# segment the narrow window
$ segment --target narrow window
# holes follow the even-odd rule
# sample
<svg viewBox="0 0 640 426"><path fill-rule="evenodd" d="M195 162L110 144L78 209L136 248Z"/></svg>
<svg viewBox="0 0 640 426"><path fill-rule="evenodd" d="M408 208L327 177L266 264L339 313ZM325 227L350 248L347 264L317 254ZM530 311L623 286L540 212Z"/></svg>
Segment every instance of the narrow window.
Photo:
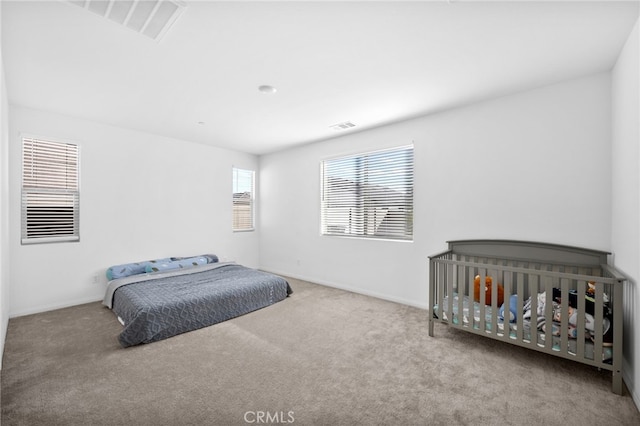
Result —
<svg viewBox="0 0 640 426"><path fill-rule="evenodd" d="M79 149L77 145L33 138L22 138L23 158L21 222L22 222L21 238L22 244L73 241L79 241Z"/></svg>
<svg viewBox="0 0 640 426"><path fill-rule="evenodd" d="M237 168L233 168L233 231L250 231L254 230L254 176L255 172L251 170L246 170Z"/></svg>
<svg viewBox="0 0 640 426"><path fill-rule="evenodd" d="M328 235L383 239L413 240L413 145L326 160L321 163L321 234Z"/></svg>

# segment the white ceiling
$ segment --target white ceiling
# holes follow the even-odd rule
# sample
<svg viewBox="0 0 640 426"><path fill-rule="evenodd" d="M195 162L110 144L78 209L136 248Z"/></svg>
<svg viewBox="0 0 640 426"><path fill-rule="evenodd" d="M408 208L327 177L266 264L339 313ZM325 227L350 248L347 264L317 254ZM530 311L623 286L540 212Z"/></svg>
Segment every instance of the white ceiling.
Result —
<svg viewBox="0 0 640 426"><path fill-rule="evenodd" d="M6 1L2 3L2 53L10 103L71 115L127 128L258 154L271 152L457 106L463 104L611 69L638 16L638 1L611 2L575 1L488 2L480 1L349 2L185 1L185 10L159 42L65 1ZM357 126L339 133L329 127L346 120ZM278 88L275 94L262 94L257 87L266 84Z"/></svg>

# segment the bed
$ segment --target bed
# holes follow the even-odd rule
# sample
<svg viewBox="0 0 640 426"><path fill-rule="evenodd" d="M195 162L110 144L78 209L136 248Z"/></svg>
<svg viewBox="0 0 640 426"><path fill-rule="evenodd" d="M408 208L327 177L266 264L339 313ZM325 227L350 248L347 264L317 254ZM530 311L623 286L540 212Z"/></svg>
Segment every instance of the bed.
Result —
<svg viewBox="0 0 640 426"><path fill-rule="evenodd" d="M147 266L147 272L118 277L109 281L103 303L115 313L124 327L118 338L120 344L124 347L153 342L211 325L254 311L284 300L292 291L287 281L281 277L231 262L220 263L216 262L177 268L159 268Z"/></svg>
<svg viewBox="0 0 640 426"><path fill-rule="evenodd" d="M537 242L502 240L459 240L448 242L448 250L429 257L429 302L432 309L429 318L429 335L433 337L435 322L441 322L458 329L589 365L612 372L612 391L622 395L622 299L625 276L607 263L609 253L596 250Z"/></svg>

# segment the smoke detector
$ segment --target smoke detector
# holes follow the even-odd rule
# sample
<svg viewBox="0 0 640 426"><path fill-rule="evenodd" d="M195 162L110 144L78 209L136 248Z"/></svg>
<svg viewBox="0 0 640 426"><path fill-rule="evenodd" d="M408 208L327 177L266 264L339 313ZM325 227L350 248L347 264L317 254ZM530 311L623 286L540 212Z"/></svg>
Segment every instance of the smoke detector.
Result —
<svg viewBox="0 0 640 426"><path fill-rule="evenodd" d="M347 121L328 126L332 129L338 131L346 130L352 128L356 126L355 124L349 121Z"/></svg>
<svg viewBox="0 0 640 426"><path fill-rule="evenodd" d="M69 0L68 3L74 4L123 26L157 41L161 39L182 13L187 4L179 0Z"/></svg>

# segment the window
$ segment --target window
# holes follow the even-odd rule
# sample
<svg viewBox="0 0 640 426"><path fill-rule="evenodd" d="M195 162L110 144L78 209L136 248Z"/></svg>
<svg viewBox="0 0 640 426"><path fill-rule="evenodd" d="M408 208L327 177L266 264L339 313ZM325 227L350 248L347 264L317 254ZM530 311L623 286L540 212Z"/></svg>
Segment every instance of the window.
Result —
<svg viewBox="0 0 640 426"><path fill-rule="evenodd" d="M254 230L254 171L233 168L233 231L249 231Z"/></svg>
<svg viewBox="0 0 640 426"><path fill-rule="evenodd" d="M321 180L322 184L321 199L321 231L323 235L330 235L403 240L413 240L413 145L333 159L323 161L321 165Z"/></svg>
<svg viewBox="0 0 640 426"><path fill-rule="evenodd" d="M22 229L21 239L23 244L69 241L79 241L79 150L77 145L24 137L22 141L23 154L22 161L23 165L22 184L22 209L21 213Z"/></svg>

